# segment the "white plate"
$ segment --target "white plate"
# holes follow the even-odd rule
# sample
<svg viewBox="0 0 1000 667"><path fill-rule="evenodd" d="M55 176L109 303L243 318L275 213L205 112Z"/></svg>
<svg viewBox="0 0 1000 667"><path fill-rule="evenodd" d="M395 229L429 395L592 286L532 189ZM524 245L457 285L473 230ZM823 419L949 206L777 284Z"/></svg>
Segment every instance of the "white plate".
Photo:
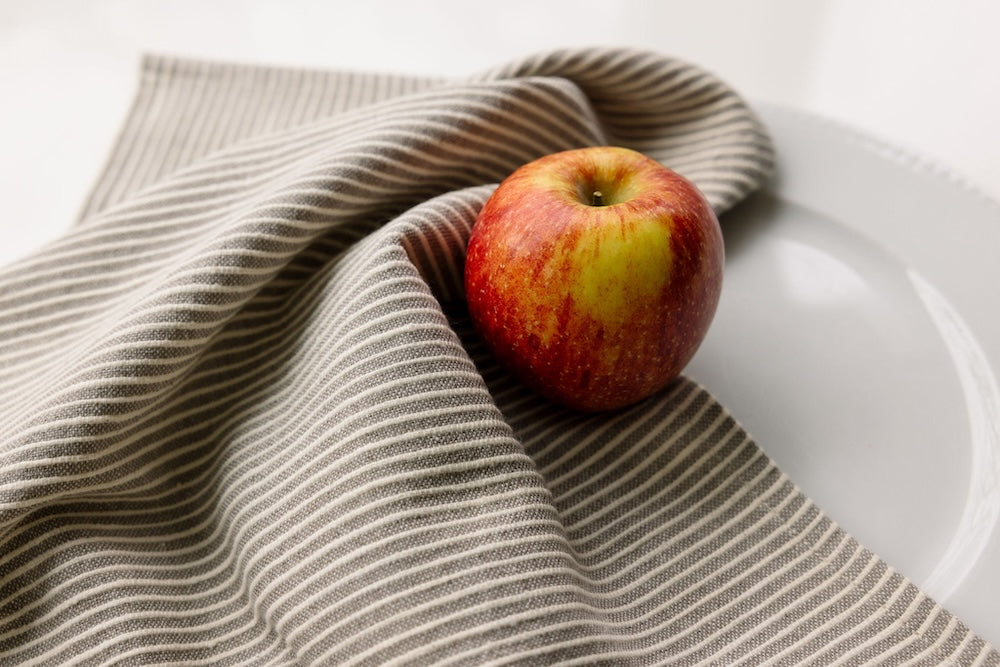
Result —
<svg viewBox="0 0 1000 667"><path fill-rule="evenodd" d="M995 646L1000 646L1000 387L997 379L1000 356L1000 206L939 169L846 128L801 112L761 105L761 115L773 134L780 167L771 188L722 217L727 244L727 271L720 309L705 342L686 372L716 395L796 484L855 537L938 600Z"/></svg>

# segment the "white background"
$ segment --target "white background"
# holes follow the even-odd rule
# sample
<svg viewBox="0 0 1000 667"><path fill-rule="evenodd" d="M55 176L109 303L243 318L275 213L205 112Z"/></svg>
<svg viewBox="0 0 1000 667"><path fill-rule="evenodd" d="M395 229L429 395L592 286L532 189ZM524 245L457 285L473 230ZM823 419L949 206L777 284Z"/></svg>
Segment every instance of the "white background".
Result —
<svg viewBox="0 0 1000 667"><path fill-rule="evenodd" d="M560 47L598 44L646 47L703 64L753 100L776 102L814 111L855 126L949 169L1000 200L1000 2L989 0L646 0L595 1L581 0L420 1L196 0L0 0L0 264L29 251L71 224L106 155L131 100L140 53L150 52L273 63L462 76L528 53Z"/></svg>

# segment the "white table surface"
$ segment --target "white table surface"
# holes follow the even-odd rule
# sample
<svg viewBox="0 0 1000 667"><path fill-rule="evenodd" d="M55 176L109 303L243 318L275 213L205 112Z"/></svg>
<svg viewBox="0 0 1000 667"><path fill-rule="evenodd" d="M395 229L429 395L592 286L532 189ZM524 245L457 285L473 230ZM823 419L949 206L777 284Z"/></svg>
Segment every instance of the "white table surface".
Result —
<svg viewBox="0 0 1000 667"><path fill-rule="evenodd" d="M741 91L748 99L807 110L850 125L948 171L990 197L1000 200L1000 44L1000 2L989 0L628 0L599 2L584 0L421 1L223 0L88 0L0 0L0 264L25 254L70 226L105 158L132 99L140 54L150 52L252 62L462 76L527 54L564 46L628 45L654 49L702 64ZM995 627L985 619L976 619L980 627Z"/></svg>

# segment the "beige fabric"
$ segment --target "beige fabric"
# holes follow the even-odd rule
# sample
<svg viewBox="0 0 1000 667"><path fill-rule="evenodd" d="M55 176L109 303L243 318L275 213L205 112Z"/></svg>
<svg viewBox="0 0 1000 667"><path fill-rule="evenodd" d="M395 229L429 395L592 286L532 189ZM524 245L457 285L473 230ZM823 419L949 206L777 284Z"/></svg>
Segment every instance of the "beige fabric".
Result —
<svg viewBox="0 0 1000 667"><path fill-rule="evenodd" d="M1000 664L1000 657L961 623L846 534L795 488L710 395L687 378L630 410L591 417L560 410L529 393L492 364L464 318L460 280L464 246L478 207L506 172L540 154L587 144L619 143L643 150L696 180L720 214L763 184L774 161L765 129L731 88L695 66L655 54L600 48L546 53L459 81L299 70L149 58L123 131L77 225L48 248L0 272L0 661L4 664L324 665L329 664Z"/></svg>

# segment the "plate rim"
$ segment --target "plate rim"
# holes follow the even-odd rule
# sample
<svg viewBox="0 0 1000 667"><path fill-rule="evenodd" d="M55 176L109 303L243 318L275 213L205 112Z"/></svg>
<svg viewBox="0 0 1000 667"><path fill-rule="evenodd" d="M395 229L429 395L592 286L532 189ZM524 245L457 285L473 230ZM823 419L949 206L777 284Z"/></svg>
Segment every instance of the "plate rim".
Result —
<svg viewBox="0 0 1000 667"><path fill-rule="evenodd" d="M856 151L892 170L905 174L914 181L925 179L949 190L951 195L982 209L983 217L975 223L1000 239L1000 202L964 174L937 159L901 146L851 124L810 110L768 102L752 102L765 128L771 133L776 145L776 175L762 189L778 199L809 208L822 214L825 208L791 190L784 169L788 158L782 151L783 141L790 132L786 124L796 124L821 133L825 136L817 142L836 141L850 151ZM990 519L990 523L973 562L961 564L964 575L958 581L948 581L945 575L933 573L926 578L931 582L914 582L938 601L948 602L959 589L983 586L983 582L968 579L973 569L977 569L976 576L985 577L993 588L1000 584L1000 558L989 561L996 564L983 570L983 558L988 555L1000 555L1000 504L995 504ZM995 503L1000 502L1000 419L992 435L990 463ZM1000 341L991 346L991 355L981 356L995 388L1000 364ZM989 629L994 642L1000 640L1000 623L998 619L977 617L975 613L959 609L974 621L971 625ZM970 490L964 504L963 516L967 516L976 500L971 491L973 483L967 485ZM918 276L915 288L928 287L933 290L934 281ZM1000 264L984 268L997 277L1000 286ZM989 320L1000 327L1000 316L990 313ZM905 253L899 257L904 265L911 265ZM968 406L968 395L961 398ZM998 223L991 227L993 217Z"/></svg>

